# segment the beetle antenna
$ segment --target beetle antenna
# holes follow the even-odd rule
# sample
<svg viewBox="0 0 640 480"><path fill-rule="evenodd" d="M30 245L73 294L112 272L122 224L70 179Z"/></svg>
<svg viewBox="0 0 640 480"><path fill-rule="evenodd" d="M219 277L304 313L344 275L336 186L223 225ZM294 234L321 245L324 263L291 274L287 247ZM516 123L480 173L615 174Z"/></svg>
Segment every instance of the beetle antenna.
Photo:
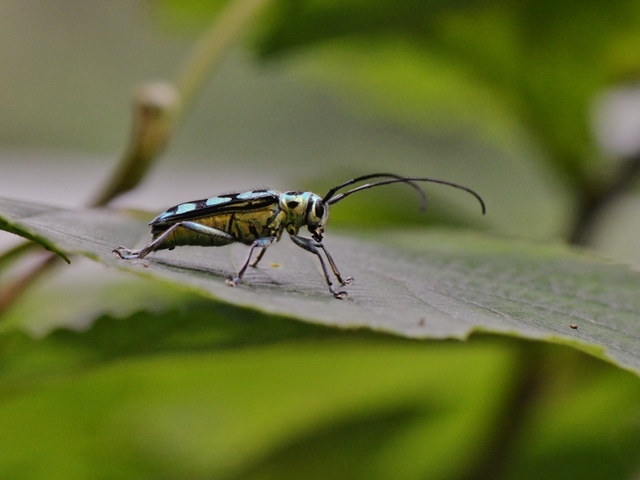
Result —
<svg viewBox="0 0 640 480"><path fill-rule="evenodd" d="M358 177L347 181L329 190L325 195L322 200L323 203L328 203L330 204L335 203L339 200L333 200L333 198L339 197L341 198L346 195L342 194L334 197L337 191L343 188L356 183L374 178L392 178L402 182L406 183L416 190L420 197L420 209L425 211L426 205L426 197L421 187L412 181L399 175L390 173L375 173Z"/></svg>
<svg viewBox="0 0 640 480"><path fill-rule="evenodd" d="M338 202L350 195L359 191L379 186L397 183L405 183L418 190L421 197L421 206L423 206L426 199L424 193L420 187L416 182L427 182L445 185L465 191L474 196L480 204L483 216L486 212L486 207L484 202L480 195L472 189L456 183L427 177L404 177L394 174L378 173L363 176L348 181L329 190L322 200L322 202L330 205ZM342 193L336 194L338 190L358 182L374 178L382 178L388 179L363 185L352 189Z"/></svg>

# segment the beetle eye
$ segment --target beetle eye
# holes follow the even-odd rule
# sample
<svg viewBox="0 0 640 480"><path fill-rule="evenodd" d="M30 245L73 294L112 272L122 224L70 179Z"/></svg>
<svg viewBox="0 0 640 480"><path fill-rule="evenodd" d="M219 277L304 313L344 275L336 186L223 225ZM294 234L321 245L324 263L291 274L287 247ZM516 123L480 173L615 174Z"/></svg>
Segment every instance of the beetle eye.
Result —
<svg viewBox="0 0 640 480"><path fill-rule="evenodd" d="M314 203L314 212L316 216L316 217L321 218L323 217L325 211L322 202L318 201Z"/></svg>

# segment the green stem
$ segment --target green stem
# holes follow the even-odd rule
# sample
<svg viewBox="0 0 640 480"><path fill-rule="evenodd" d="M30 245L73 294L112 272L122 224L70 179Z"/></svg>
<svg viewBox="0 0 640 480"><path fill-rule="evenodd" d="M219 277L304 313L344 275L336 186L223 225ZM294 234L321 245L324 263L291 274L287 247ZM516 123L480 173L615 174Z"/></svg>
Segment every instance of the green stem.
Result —
<svg viewBox="0 0 640 480"><path fill-rule="evenodd" d="M34 242L28 241L24 241L16 246L4 252L0 256L0 270L6 268L13 262L18 260L28 253L32 251L38 244Z"/></svg>
<svg viewBox="0 0 640 480"><path fill-rule="evenodd" d="M134 100L134 119L129 144L111 177L102 189L91 203L90 207L101 207L106 205L116 197L134 188L141 182L169 141L173 133L176 115L179 109L179 94L172 85L165 83L154 83L142 86L136 94Z"/></svg>
<svg viewBox="0 0 640 480"><path fill-rule="evenodd" d="M624 160L612 178L605 183L599 178L591 184L582 189L583 194L581 203L579 205L575 222L569 233L569 240L570 244L585 246L589 244L593 237L593 233L598 222L608 206L628 190L637 180L640 175L640 154Z"/></svg>
<svg viewBox="0 0 640 480"><path fill-rule="evenodd" d="M13 280L10 285L4 286L0 292L0 314L4 312L39 278L45 273L58 264L59 258L57 255L50 252L44 252L44 256L34 265L25 272L22 273L18 278ZM24 247L31 247L34 243L24 243Z"/></svg>
<svg viewBox="0 0 640 480"><path fill-rule="evenodd" d="M130 142L118 166L110 179L92 202L91 206L98 207L106 205L116 197L136 187L143 179L170 140L185 114L201 90L214 68L218 66L223 58L253 20L272 0L231 0L201 37L196 44L180 72L174 85L167 83L157 83L144 85L135 97L134 120Z"/></svg>
<svg viewBox="0 0 640 480"><path fill-rule="evenodd" d="M175 82L181 97L183 108L190 105L202 89L206 79L210 76L211 71L220 64L224 56L243 33L246 28L273 0L232 0L218 16L215 22L204 33L192 51Z"/></svg>
<svg viewBox="0 0 640 480"><path fill-rule="evenodd" d="M491 436L486 443L482 456L463 479L495 479L504 478L508 465L513 459L514 453L521 440L524 427L529 420L531 412L536 406L544 391L542 387L546 369L546 358L543 346L534 342L528 343L523 342L518 346L519 353L514 383L504 409L500 412L493 429Z"/></svg>

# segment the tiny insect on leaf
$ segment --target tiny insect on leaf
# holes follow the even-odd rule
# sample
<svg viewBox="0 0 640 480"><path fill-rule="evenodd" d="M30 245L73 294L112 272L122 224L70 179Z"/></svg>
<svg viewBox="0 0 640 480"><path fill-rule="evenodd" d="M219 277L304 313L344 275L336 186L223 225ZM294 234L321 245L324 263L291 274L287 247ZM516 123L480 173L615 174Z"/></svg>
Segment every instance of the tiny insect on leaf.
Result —
<svg viewBox="0 0 640 480"><path fill-rule="evenodd" d="M141 259L158 250L171 250L178 246L194 245L201 246L223 246L235 243L242 243L250 247L245 260L236 275L227 278L227 284L237 286L249 266L256 267L270 245L280 240L282 234L285 230L296 245L318 257L328 289L335 298L344 299L348 292L335 290L332 280L331 273L342 287L353 283L353 278L343 276L339 271L334 260L322 243L330 205L340 202L349 195L366 189L398 183L405 183L418 192L423 210L426 204L426 197L418 182L437 183L466 191L477 199L484 215L486 210L484 202L478 194L469 188L452 182L424 177L406 177L389 173L376 173L355 178L333 187L322 197L311 192L294 191L256 190L219 196L179 204L161 213L150 222L152 238L151 242L140 250L131 250L121 246L112 251L119 257L126 260ZM366 183L340 193L344 188L372 179L382 179L371 183ZM298 235L301 227L307 227L311 238ZM261 249L252 263L255 248Z"/></svg>

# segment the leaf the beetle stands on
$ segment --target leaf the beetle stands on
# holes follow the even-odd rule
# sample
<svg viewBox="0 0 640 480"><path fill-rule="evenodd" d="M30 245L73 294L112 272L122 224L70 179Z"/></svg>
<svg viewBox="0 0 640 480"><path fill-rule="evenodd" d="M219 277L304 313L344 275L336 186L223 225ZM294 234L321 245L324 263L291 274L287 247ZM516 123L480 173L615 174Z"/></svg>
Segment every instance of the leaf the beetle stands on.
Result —
<svg viewBox="0 0 640 480"><path fill-rule="evenodd" d="M467 233L417 231L384 235L377 233L375 242L332 235L328 241L343 269L356 279L347 302L329 301L311 259L289 242L283 242L270 250L264 266L249 271L251 283L229 289L224 280L246 253L242 247L225 251L191 247L123 265L112 253L113 245L125 241L142 244L147 236L146 222L133 219L124 213L106 210L64 210L0 199L0 209L3 227L33 238L42 238L64 253L85 255L109 265L173 283L230 304L346 329L367 328L413 338L467 338L471 333L484 332L568 344L637 372L640 368L640 323L640 299L636 294L640 274L565 247L532 245Z"/></svg>

